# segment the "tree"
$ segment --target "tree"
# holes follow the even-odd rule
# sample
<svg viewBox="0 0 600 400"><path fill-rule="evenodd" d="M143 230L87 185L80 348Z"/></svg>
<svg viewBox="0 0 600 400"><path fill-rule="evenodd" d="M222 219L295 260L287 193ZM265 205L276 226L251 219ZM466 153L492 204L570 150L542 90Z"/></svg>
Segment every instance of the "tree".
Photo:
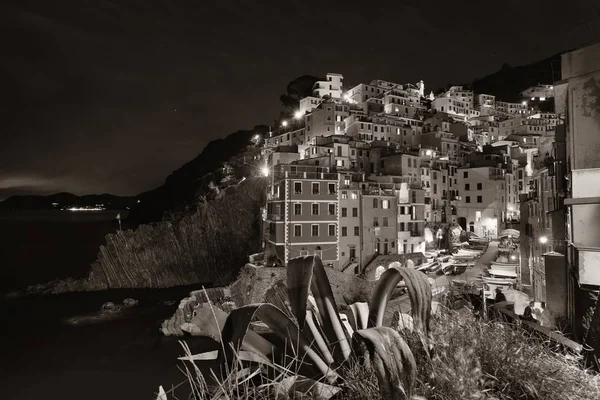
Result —
<svg viewBox="0 0 600 400"><path fill-rule="evenodd" d="M312 95L312 90L315 83L316 82L323 79L308 75L303 75L288 83L286 90L287 93L280 96L280 100L285 108L298 108L300 99L307 97Z"/></svg>

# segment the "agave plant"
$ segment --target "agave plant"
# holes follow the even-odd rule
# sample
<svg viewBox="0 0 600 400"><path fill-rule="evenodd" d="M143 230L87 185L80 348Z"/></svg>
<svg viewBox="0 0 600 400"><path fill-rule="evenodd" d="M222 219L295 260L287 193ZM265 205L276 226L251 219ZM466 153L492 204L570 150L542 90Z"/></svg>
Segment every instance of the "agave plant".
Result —
<svg viewBox="0 0 600 400"><path fill-rule="evenodd" d="M381 276L368 303L355 303L349 306L342 321L323 263L316 255L292 259L289 263L287 273L287 286L291 315L270 303L260 303L243 306L234 310L219 324L222 328L220 350L182 359L208 361L219 364L231 365L236 360L250 361L269 366L285 374L289 392L315 392L332 394L344 389L343 366L353 359L371 366L377 377L381 396L390 399L407 399L411 397L416 380L416 366L414 357L406 342L396 330L383 326L384 313L393 291L400 280L404 279L410 301L414 328L419 334L426 349L429 341L432 294L430 284L424 274L412 268L403 267L398 263L393 263ZM249 329L252 321L257 319L267 325L279 340L268 340ZM273 362L282 355L293 358L293 362Z"/></svg>

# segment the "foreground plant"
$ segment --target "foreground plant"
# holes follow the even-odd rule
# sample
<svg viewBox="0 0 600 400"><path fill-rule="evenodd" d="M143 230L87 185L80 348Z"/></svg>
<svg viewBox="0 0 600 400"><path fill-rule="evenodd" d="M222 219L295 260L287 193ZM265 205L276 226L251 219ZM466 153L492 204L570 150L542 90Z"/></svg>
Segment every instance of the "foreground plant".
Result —
<svg viewBox="0 0 600 400"><path fill-rule="evenodd" d="M262 366L262 376L267 370L276 378L263 378L258 384L292 396L299 393L308 394L314 398L329 398L349 385L343 371L349 371L348 367L357 364L372 370L377 379L380 396L389 399L407 399L412 397L415 385L417 369L414 356L405 341L396 330L383 326L384 313L393 291L399 282L404 279L410 300L414 329L424 350L428 353L429 345L432 294L430 285L425 275L418 271L394 263L381 276L368 303L353 303L344 314L346 321L342 321L324 266L318 256L298 257L289 262L287 274L287 288L292 317L272 304L262 303L243 306L232 311L219 325L223 327L221 333L221 348L217 351L182 358L187 360L210 364L213 371L220 367L225 369L225 376L242 361ZM260 320L271 329L275 337L268 340L249 329L253 320ZM221 382L213 394L223 394L224 390Z"/></svg>

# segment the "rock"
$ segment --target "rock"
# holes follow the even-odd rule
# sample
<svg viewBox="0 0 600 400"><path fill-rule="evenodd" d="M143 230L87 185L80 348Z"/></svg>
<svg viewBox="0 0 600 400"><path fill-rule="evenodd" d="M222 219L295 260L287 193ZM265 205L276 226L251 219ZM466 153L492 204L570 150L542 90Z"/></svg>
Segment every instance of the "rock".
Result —
<svg viewBox="0 0 600 400"><path fill-rule="evenodd" d="M115 311L119 308L112 302L107 302L103 304L101 308L102 311Z"/></svg>
<svg viewBox="0 0 600 400"><path fill-rule="evenodd" d="M124 307L131 307L136 306L139 302L136 300L132 298L125 298L127 299L123 300L123 303L122 303Z"/></svg>
<svg viewBox="0 0 600 400"><path fill-rule="evenodd" d="M393 312L391 327L396 330L406 330L412 333L414 325L412 316L408 314L401 313L398 311Z"/></svg>
<svg viewBox="0 0 600 400"><path fill-rule="evenodd" d="M194 317L191 320L180 325L181 330L189 333L193 336L204 336L209 337L218 342L220 342L221 336L221 331L229 314L213 306L207 304L203 304L197 308L196 308Z"/></svg>

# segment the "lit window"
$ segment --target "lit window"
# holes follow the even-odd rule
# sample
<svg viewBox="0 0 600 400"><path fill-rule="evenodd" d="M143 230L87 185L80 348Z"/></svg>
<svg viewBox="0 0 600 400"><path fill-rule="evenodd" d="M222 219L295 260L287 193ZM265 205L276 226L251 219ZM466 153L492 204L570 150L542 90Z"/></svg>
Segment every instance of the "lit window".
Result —
<svg viewBox="0 0 600 400"><path fill-rule="evenodd" d="M346 191L342 191L342 193L341 198L343 199L347 199L348 197L348 192Z"/></svg>
<svg viewBox="0 0 600 400"><path fill-rule="evenodd" d="M357 192L353 191L351 193L351 198L353 199L357 199L358 197L358 196Z"/></svg>
<svg viewBox="0 0 600 400"><path fill-rule="evenodd" d="M388 200L382 200L382 208L385 209L389 209L390 207L390 201Z"/></svg>
<svg viewBox="0 0 600 400"><path fill-rule="evenodd" d="M481 211L476 211L476 221L481 221Z"/></svg>

